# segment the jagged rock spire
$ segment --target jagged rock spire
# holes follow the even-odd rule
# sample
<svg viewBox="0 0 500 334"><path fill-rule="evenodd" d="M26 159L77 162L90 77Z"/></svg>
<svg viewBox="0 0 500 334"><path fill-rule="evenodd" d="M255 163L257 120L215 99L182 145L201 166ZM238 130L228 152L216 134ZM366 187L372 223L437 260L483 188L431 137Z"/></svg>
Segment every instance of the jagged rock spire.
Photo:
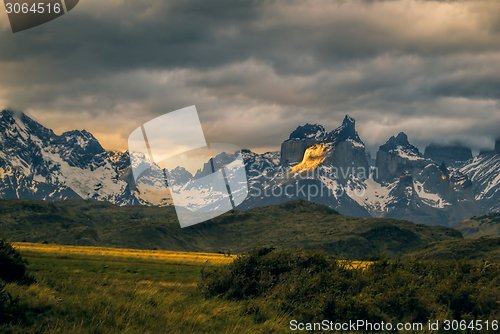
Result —
<svg viewBox="0 0 500 334"><path fill-rule="evenodd" d="M388 152L395 149L399 146L406 147L410 147L416 149L418 152L418 149L409 143L407 135L403 132L401 132L395 137L396 136L391 136L390 138L384 145L380 146L380 149L384 151Z"/></svg>
<svg viewBox="0 0 500 334"><path fill-rule="evenodd" d="M298 139L298 140L313 139L319 139L323 138L326 134L324 127L318 124L312 124L306 123L306 124L302 126L298 126L289 136L289 140L293 140Z"/></svg>

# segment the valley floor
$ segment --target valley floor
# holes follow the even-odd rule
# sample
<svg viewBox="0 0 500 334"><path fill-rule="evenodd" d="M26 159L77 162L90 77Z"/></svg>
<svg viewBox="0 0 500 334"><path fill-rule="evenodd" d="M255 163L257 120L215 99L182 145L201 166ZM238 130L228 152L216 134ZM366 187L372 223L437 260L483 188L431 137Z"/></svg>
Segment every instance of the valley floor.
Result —
<svg viewBox="0 0 500 334"><path fill-rule="evenodd" d="M30 285L7 284L5 289L13 297L14 303L7 313L7 323L0 324L0 333L70 333L80 334L153 333L291 333L291 319L304 322L328 319L337 324L353 319L391 323L427 323L449 319L471 324L481 321L497 325L500 320L500 307L498 303L500 292L500 263L495 259L490 261L485 258L442 260L440 255L449 252L462 253L452 240L422 249L418 256L392 260L359 261L337 260L330 258L320 251L256 249L242 257L220 254L52 245L48 244L13 243L28 262L29 274L35 276L37 283ZM491 243L485 250L498 248L497 238L479 238L479 243ZM425 330L410 333L429 333L433 331Z"/></svg>
<svg viewBox="0 0 500 334"><path fill-rule="evenodd" d="M16 243L15 247L20 249L22 256L28 260L30 273L36 277L37 283L28 287L11 284L7 285L7 291L19 300L18 309L19 314L17 322L0 326L1 333L188 333L287 333L288 316L270 311L266 314L255 314L248 311L248 302L202 298L197 288L201 270L232 261L232 257L221 254L175 252L85 247Z"/></svg>

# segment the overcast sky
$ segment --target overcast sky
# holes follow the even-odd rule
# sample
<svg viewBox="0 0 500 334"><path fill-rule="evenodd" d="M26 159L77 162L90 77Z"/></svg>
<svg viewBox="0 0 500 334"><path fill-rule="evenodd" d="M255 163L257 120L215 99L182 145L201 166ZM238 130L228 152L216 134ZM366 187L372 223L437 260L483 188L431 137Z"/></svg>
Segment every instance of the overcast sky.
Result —
<svg viewBox="0 0 500 334"><path fill-rule="evenodd" d="M195 104L208 142L227 142L261 153L279 149L280 145L296 127L307 122L322 124L329 132L338 126L346 113L354 117L361 138L372 153L391 136L403 131L408 134L410 141L422 150L431 142L462 142L475 149L493 147L494 138L500 135L500 1L409 1L344 0L278 1L238 1L80 0L79 5L69 13L47 24L14 34L10 30L6 13L0 14L0 106L26 112L57 133L75 129L90 130L106 149L127 149L127 137L141 124L165 113Z"/></svg>

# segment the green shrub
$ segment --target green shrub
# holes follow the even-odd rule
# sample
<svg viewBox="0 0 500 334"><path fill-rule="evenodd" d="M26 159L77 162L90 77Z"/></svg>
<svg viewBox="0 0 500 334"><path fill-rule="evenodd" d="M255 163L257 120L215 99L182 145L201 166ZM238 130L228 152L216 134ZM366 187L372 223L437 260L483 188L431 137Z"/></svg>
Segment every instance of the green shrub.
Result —
<svg viewBox="0 0 500 334"><path fill-rule="evenodd" d="M210 296L224 294L226 297L234 299L244 299L248 297L263 295L270 291L273 287L286 280L294 272L304 270L311 273L320 272L327 266L333 263L328 261L323 253L319 252L308 252L300 251L278 252L274 251L274 248L261 248L253 250L248 256L239 256L230 264L214 271L210 272L202 272L202 282L198 285L203 295Z"/></svg>
<svg viewBox="0 0 500 334"><path fill-rule="evenodd" d="M0 238L0 280L7 282L15 282L17 283L28 284L33 282L33 278L27 274L26 267L26 260L23 259L18 251L12 247L12 245L6 241Z"/></svg>
<svg viewBox="0 0 500 334"><path fill-rule="evenodd" d="M443 314L455 319L493 319L500 314L500 268L498 264L467 261L422 261L411 259L390 261L384 258L374 262L367 269L350 269L345 264L316 251L293 250L289 251L279 251L269 248L255 249L247 255L238 257L233 263L208 272L203 272L199 288L204 297L218 296L229 299L243 299L264 298L273 303L277 303L282 310L302 321L318 321L325 319L337 322L355 319L361 319L373 322L418 322L425 323L429 320L439 320Z"/></svg>
<svg viewBox="0 0 500 334"><path fill-rule="evenodd" d="M17 250L13 248L11 244L0 238L0 323L4 322L10 319L14 316L17 300L12 298L10 294L5 289L5 282L23 284L30 284L34 282L34 278L26 273L26 262Z"/></svg>

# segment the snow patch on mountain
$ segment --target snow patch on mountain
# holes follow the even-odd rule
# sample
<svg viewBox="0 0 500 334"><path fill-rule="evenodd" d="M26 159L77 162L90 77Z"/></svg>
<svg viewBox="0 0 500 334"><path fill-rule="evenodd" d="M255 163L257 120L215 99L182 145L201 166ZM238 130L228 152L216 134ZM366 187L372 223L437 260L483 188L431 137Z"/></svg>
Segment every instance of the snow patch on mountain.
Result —
<svg viewBox="0 0 500 334"><path fill-rule="evenodd" d="M51 199L53 195L55 199L79 197L85 199L106 200L118 204L132 204L135 200L128 191L126 182L119 180L118 175L111 161L96 139L89 132L75 130L63 133L59 136L24 114L5 110L0 113L0 133L1 137L0 158L0 166L2 178L0 185L0 192L6 196L25 197Z"/></svg>
<svg viewBox="0 0 500 334"><path fill-rule="evenodd" d="M50 175L56 183L67 186L72 189L83 198L90 199L112 200L116 194L124 192L126 186L125 182L117 180L117 173L113 168L110 161L105 161L104 165L91 168L82 168L70 166L68 162L64 161L60 155L51 152L51 147L42 149L43 158L49 168L54 168L54 172ZM86 145L85 140L78 140L78 144Z"/></svg>
<svg viewBox="0 0 500 334"><path fill-rule="evenodd" d="M444 207L452 204L445 201L445 200L436 193L433 193L424 188L424 184L421 183L417 181L414 181L414 186L418 196L424 203L432 207L437 208L446 208Z"/></svg>
<svg viewBox="0 0 500 334"><path fill-rule="evenodd" d="M391 190L395 187L396 183L384 184L379 183L373 179L373 175L370 175L370 177L357 185L356 189L350 192L351 198L366 209L373 217L382 217L387 210L387 204L392 200L392 196L390 194Z"/></svg>
<svg viewBox="0 0 500 334"><path fill-rule="evenodd" d="M346 142L352 143L353 147L365 148L365 146L362 142L353 140L354 139L347 139Z"/></svg>
<svg viewBox="0 0 500 334"><path fill-rule="evenodd" d="M424 160L424 158L420 155L414 151L405 147L401 146L398 146L394 149L388 152L396 155L404 159L413 160L413 161L418 160Z"/></svg>
<svg viewBox="0 0 500 334"><path fill-rule="evenodd" d="M474 188L476 196L475 195L476 200L484 206L490 211L500 211L500 154L494 152L490 152L479 156L475 158L471 162L460 169L461 172L469 176Z"/></svg>

